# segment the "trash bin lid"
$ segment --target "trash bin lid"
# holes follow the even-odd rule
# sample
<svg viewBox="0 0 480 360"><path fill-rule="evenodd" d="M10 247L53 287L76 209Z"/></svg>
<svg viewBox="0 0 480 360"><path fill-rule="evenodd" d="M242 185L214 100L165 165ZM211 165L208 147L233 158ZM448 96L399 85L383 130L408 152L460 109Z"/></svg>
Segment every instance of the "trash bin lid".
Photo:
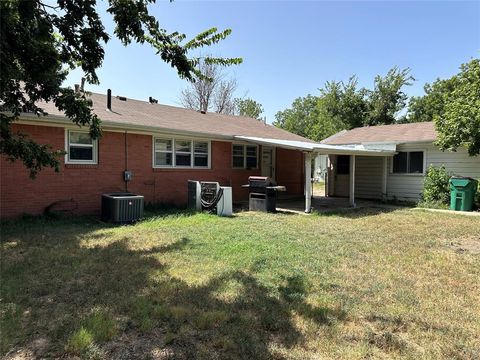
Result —
<svg viewBox="0 0 480 360"><path fill-rule="evenodd" d="M459 187L465 187L471 184L476 184L477 182L476 180L470 177L452 176L449 181L452 186Z"/></svg>

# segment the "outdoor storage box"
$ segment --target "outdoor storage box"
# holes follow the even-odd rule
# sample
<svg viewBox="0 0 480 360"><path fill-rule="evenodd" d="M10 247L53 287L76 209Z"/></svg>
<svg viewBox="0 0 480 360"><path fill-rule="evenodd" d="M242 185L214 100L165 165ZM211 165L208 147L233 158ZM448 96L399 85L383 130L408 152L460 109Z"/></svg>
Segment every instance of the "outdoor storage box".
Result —
<svg viewBox="0 0 480 360"><path fill-rule="evenodd" d="M102 220L105 221L117 223L129 223L137 221L143 217L144 209L144 196L128 193L110 193L102 195Z"/></svg>
<svg viewBox="0 0 480 360"><path fill-rule="evenodd" d="M477 182L475 179L464 177L452 177L449 182L450 182L450 188L451 192L450 201L450 209L460 211L472 211L476 193L477 187Z"/></svg>

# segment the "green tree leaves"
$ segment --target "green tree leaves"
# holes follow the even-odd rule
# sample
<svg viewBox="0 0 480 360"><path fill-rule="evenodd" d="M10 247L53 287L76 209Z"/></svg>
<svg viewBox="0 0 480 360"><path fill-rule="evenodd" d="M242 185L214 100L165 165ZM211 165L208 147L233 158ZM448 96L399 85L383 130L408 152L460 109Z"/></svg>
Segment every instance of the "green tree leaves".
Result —
<svg viewBox="0 0 480 360"><path fill-rule="evenodd" d="M310 139L317 140L319 135L318 132L322 130L317 126L319 115L318 103L319 97L313 96L309 94L305 97L300 97L294 100L291 108L276 113L275 118L277 119L272 123L276 126Z"/></svg>
<svg viewBox="0 0 480 360"><path fill-rule="evenodd" d="M470 156L475 156L480 154L480 59L474 59L467 63L461 65L459 73L447 81L451 91L446 91L441 93L441 99L443 102L443 109L439 108L435 113L433 118L438 134L437 145L443 150L455 150L461 146L466 146Z"/></svg>
<svg viewBox="0 0 480 360"><path fill-rule="evenodd" d="M396 122L398 113L405 108L408 99L408 95L402 91L402 87L411 85L415 79L410 75L410 68L402 69L402 70L397 67L393 67L384 77L377 75L374 82L374 89L368 92L368 113L364 125L373 125L392 124Z"/></svg>
<svg viewBox="0 0 480 360"><path fill-rule="evenodd" d="M250 98L238 98L233 102L235 102L236 114L256 119L261 120L261 115L264 111L262 105L256 101Z"/></svg>
<svg viewBox="0 0 480 360"><path fill-rule="evenodd" d="M407 96L402 90L404 86L409 85L413 79L408 68L401 70L395 66L383 77L379 76L375 78L373 90L358 87L358 80L356 76L352 76L347 82L328 81L320 91L320 96L310 96L296 99L292 105L292 108L276 114L275 125L313 140L319 141L332 135L341 130L370 125L389 124L394 123L397 119L399 112L405 108Z"/></svg>
<svg viewBox="0 0 480 360"><path fill-rule="evenodd" d="M44 167L59 168L59 153L48 147L39 145L22 134L12 133L11 125L23 111L45 116L39 103L51 101L76 124L88 126L94 139L101 136L100 119L91 112L91 106L85 93L75 93L70 89L61 87L70 69L81 68L88 83L99 83L96 71L104 60L104 46L110 39L96 10L96 0L59 0L55 2L38 0L9 0L0 2L0 152L13 161L19 158L29 170L32 178ZM218 43L230 34L232 30L219 31L215 28L209 29L187 41L186 36L178 32L168 33L149 12L148 6L156 0L108 0L108 11L113 17L115 25L114 35L125 45L132 43L148 43L154 48L161 59L175 68L180 77L192 81L202 76L196 68L202 58L189 56L190 51ZM204 62L225 66L242 63L241 58L206 57Z"/></svg>

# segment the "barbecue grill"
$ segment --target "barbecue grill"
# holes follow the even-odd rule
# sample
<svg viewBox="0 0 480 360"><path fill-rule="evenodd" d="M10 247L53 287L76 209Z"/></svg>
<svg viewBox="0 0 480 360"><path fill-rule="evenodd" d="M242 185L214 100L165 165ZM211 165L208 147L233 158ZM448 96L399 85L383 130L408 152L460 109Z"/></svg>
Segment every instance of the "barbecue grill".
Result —
<svg viewBox="0 0 480 360"><path fill-rule="evenodd" d="M241 186L249 189L249 210L252 211L275 212L276 210L277 191L286 191L285 186L277 186L275 181L268 177L250 176L248 180L248 184Z"/></svg>

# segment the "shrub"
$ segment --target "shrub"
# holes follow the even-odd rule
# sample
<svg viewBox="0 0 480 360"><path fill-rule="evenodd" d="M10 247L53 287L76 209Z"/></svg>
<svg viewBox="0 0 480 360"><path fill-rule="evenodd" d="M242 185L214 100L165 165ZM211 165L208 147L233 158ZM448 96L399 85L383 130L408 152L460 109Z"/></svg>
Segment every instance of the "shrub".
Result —
<svg viewBox="0 0 480 360"><path fill-rule="evenodd" d="M450 196L449 182L450 176L443 165L439 167L435 167L431 165L428 169L426 175L424 182L424 188L422 196L423 200L423 204L434 204L436 208L440 205L448 205Z"/></svg>

